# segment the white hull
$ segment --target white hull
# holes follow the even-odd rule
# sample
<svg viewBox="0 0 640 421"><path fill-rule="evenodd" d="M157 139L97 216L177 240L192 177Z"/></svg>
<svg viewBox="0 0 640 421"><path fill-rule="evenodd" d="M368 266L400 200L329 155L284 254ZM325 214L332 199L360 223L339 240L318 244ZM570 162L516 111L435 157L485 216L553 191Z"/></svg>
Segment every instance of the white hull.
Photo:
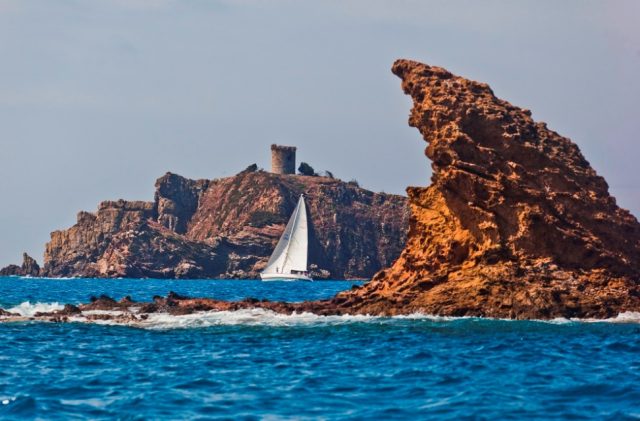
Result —
<svg viewBox="0 0 640 421"><path fill-rule="evenodd" d="M261 273L260 276L262 281L313 281L310 277L300 274L294 274L272 273Z"/></svg>

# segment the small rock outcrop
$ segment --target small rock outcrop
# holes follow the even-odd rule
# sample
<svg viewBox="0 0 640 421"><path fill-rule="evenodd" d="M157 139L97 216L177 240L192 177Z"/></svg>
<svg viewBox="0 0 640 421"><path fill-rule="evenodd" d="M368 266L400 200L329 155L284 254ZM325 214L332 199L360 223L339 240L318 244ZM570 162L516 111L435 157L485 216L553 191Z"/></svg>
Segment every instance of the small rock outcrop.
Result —
<svg viewBox="0 0 640 421"><path fill-rule="evenodd" d="M427 188L412 187L408 189L411 217L407 244L399 259L389 268L378 273L371 282L356 291L340 294L333 302L359 313L391 314L419 312L442 315L499 317L503 318L610 317L626 311L640 311L640 225L633 215L617 206L604 179L595 172L573 142L532 119L530 113L496 97L488 85L458 77L444 69L406 60L398 60L392 71L401 78L404 92L412 97L413 103L409 124L418 129L427 143L426 154L431 161L433 171L432 184Z"/></svg>
<svg viewBox="0 0 640 421"><path fill-rule="evenodd" d="M235 176L212 180L191 180L169 172L157 180L154 202L107 201L101 203L96 213L80 212L76 225L66 230L53 232L46 247L43 274L47 276L110 277L198 278L255 278L264 267L280 236L300 194L305 193L311 221L309 252L310 267L317 278L368 278L397 258L405 242L408 223L408 211L405 197L372 192L333 178L267 173L251 166Z"/></svg>
<svg viewBox="0 0 640 421"><path fill-rule="evenodd" d="M40 268L36 260L34 259L26 253L23 253L23 262L21 266L15 265L8 265L7 267L0 269L0 276L31 276L35 277L40 275Z"/></svg>

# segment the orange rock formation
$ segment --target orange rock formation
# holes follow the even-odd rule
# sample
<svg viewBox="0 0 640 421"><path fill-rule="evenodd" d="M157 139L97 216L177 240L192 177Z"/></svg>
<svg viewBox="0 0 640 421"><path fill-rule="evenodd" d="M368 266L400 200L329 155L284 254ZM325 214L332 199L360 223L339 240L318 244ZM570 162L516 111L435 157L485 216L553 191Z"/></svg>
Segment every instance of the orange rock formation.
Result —
<svg viewBox="0 0 640 421"><path fill-rule="evenodd" d="M394 314L418 311L442 315L503 317L508 318L609 317L625 311L640 311L640 224L628 211L618 207L604 179L594 171L573 142L531 119L531 113L496 97L488 85L458 77L444 69L406 60L398 60L391 69L402 81L402 89L414 99L409 124L418 129L427 143L426 154L431 161L433 170L432 184L428 188L408 187L412 215L407 244L401 256L391 268L379 272L370 283L355 291L341 294L332 301L351 312Z"/></svg>

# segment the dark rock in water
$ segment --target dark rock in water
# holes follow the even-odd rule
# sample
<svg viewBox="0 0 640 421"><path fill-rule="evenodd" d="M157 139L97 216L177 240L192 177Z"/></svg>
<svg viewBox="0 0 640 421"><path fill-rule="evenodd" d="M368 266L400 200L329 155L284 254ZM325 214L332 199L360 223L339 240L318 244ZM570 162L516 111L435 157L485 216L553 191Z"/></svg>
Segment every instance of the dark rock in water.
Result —
<svg viewBox="0 0 640 421"><path fill-rule="evenodd" d="M456 316L481 316L507 318L610 317L626 311L640 311L640 224L628 211L618 207L604 179L594 171L574 143L533 120L530 113L495 97L489 86L453 75L444 69L406 60L398 60L392 71L402 79L402 88L414 100L409 124L418 129L427 143L426 154L433 164L432 184L427 188L409 187L411 219L407 244L400 258L390 268L379 272L371 282L356 290L339 294L333 303L357 313L388 314L419 312Z"/></svg>
<svg viewBox="0 0 640 421"><path fill-rule="evenodd" d="M189 297L178 294L173 291L170 291L167 296L168 299L177 300L184 300L189 299Z"/></svg>
<svg viewBox="0 0 640 421"><path fill-rule="evenodd" d="M19 314L15 313L12 313L1 308L0 309L0 317L19 317Z"/></svg>
<svg viewBox="0 0 640 421"><path fill-rule="evenodd" d="M114 310L122 308L127 308L130 304L129 302L125 301L118 302L112 298L104 294L99 297L91 297L90 303L82 305L79 308L84 311L85 310Z"/></svg>
<svg viewBox="0 0 640 421"><path fill-rule="evenodd" d="M58 311L57 313L61 315L68 315L66 316L72 315L76 315L81 313L81 311L77 306L70 304L66 304L63 309L63 310Z"/></svg>
<svg viewBox="0 0 640 421"><path fill-rule="evenodd" d="M157 180L155 202L106 201L101 203L96 213L79 212L77 224L67 230L53 232L45 252L44 276L167 278L255 278L264 267L280 236L300 194L305 194L310 215L309 263L314 275L319 278L368 278L398 257L405 241L408 222L408 211L405 197L368 191L352 184L329 178L274 174L251 169L235 176L213 180L192 180L170 173Z"/></svg>
<svg viewBox="0 0 640 421"><path fill-rule="evenodd" d="M0 270L0 276L22 276L22 270L20 266L13 264L11 264L1 269Z"/></svg>
<svg viewBox="0 0 640 421"><path fill-rule="evenodd" d="M132 300L131 296L128 295L124 297L118 302L121 304L131 304L136 302Z"/></svg>
<svg viewBox="0 0 640 421"><path fill-rule="evenodd" d="M4 268L0 269L0 276L39 276L40 272L40 268L38 264L35 259L34 259L26 253L23 253L23 262L21 266L14 265L10 265Z"/></svg>

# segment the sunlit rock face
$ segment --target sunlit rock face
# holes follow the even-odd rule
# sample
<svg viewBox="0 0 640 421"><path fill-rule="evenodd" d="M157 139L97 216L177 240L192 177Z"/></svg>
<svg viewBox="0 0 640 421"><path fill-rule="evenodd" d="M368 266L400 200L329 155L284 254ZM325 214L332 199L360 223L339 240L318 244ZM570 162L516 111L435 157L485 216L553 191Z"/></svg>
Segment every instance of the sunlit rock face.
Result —
<svg viewBox="0 0 640 421"><path fill-rule="evenodd" d="M633 215L617 206L604 179L595 172L574 143L531 118L531 113L496 97L488 85L458 77L444 69L406 60L398 60L391 69L402 81L402 89L414 100L408 124L418 129L427 144L426 153L433 171L432 183L428 188L408 187L411 216L407 245L395 264L377 274L372 282L356 291L338 295L337 302L358 312L397 314L418 311L436 314L461 316L466 315L514 318L607 317L626 311L640 310L640 225Z"/></svg>
<svg viewBox="0 0 640 421"><path fill-rule="evenodd" d="M406 197L368 191L353 183L327 177L274 174L251 169L230 177L211 180L192 180L169 172L157 180L154 202L128 201L106 201L101 203L96 213L80 212L76 224L69 229L53 232L46 247L43 274L47 276L188 278L256 278L264 267L294 209L300 193L305 195L310 221L309 256L310 269L315 278L370 278L380 269L391 264L399 255L405 243L409 216Z"/></svg>

